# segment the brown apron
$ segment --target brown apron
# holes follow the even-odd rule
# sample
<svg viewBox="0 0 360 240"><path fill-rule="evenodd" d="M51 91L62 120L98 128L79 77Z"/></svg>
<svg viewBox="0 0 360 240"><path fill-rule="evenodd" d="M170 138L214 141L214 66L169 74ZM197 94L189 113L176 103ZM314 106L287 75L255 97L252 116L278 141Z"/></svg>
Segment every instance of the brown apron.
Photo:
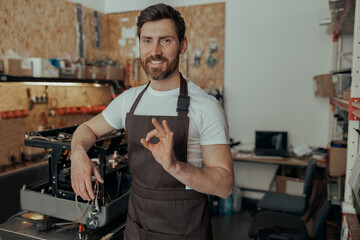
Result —
<svg viewBox="0 0 360 240"><path fill-rule="evenodd" d="M125 233L125 239L130 240L177 240L181 239L198 240L208 240L212 239L212 235L209 206L208 200L206 195L193 190L186 190L184 185L165 171L159 163L154 158L151 152L141 144L140 139L145 137L148 132L154 129L151 119L155 118L160 122L165 119L171 129L174 133L174 150L177 160L187 163L187 144L189 125L189 118L187 117L189 102L190 100L187 93L187 83L180 73L180 94L178 98L177 111L179 116L156 116L134 115L134 112L142 96L149 85L140 93L126 117L126 127L128 144L129 160L129 166L132 178L127 221ZM150 141L154 143L158 142L158 138L154 137Z"/></svg>

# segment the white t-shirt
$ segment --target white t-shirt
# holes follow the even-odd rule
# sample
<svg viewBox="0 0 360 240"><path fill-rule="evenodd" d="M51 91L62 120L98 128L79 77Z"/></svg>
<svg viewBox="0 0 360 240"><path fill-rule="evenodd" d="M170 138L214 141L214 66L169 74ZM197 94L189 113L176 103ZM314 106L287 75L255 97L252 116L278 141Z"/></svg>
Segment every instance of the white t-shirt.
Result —
<svg viewBox="0 0 360 240"><path fill-rule="evenodd" d="M188 163L196 167L200 168L204 167L201 151L201 145L225 144L229 144L228 126L225 114L221 105L214 97L209 95L199 87L190 81L188 83L188 94L190 97L190 102L188 115L189 119L189 129L187 151ZM179 92L179 88L168 91L156 91L149 86L140 101L134 113L136 115L171 116L177 116L177 103ZM118 129L125 128L125 120L126 116L134 102L140 93L147 85L131 88L121 94L110 103L102 113L105 119L113 128Z"/></svg>

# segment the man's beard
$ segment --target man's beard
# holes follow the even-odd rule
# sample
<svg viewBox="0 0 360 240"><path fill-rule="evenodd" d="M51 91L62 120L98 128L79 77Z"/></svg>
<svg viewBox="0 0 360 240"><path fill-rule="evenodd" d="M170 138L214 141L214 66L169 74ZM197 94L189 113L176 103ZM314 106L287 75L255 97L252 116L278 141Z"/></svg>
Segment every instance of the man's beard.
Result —
<svg viewBox="0 0 360 240"><path fill-rule="evenodd" d="M151 56L143 60L141 60L141 65L144 70L144 71L149 78L153 80L163 80L169 77L176 69L178 67L179 61L180 52L178 52L175 58L171 61L170 62L167 58L160 56L155 56L153 57ZM149 67L148 63L152 61L163 61L166 65L166 69L162 71L162 68L157 68Z"/></svg>

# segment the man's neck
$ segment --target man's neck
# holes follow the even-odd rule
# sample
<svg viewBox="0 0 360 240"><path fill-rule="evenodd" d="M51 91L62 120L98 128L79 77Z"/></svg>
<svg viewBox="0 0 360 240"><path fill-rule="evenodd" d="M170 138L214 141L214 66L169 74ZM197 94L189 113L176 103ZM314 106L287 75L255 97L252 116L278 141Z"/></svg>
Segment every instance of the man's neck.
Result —
<svg viewBox="0 0 360 240"><path fill-rule="evenodd" d="M179 70L175 70L168 78L161 80L151 80L150 87L151 85L151 88L157 91L167 91L175 89L180 87L180 75Z"/></svg>

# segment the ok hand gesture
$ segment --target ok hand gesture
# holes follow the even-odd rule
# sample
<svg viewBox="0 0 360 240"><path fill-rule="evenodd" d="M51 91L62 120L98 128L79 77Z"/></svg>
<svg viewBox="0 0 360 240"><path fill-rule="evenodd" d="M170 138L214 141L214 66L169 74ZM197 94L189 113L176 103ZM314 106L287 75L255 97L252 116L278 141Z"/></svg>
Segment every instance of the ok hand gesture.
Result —
<svg viewBox="0 0 360 240"><path fill-rule="evenodd" d="M144 147L151 151L156 161L161 164L164 169L168 172L176 166L176 160L175 155L173 149L173 136L174 134L169 127L166 120L162 120L162 126L154 117L151 122L155 127L155 129L146 134L146 139L142 138L141 141ZM150 143L150 138L156 137L160 140L157 144Z"/></svg>

